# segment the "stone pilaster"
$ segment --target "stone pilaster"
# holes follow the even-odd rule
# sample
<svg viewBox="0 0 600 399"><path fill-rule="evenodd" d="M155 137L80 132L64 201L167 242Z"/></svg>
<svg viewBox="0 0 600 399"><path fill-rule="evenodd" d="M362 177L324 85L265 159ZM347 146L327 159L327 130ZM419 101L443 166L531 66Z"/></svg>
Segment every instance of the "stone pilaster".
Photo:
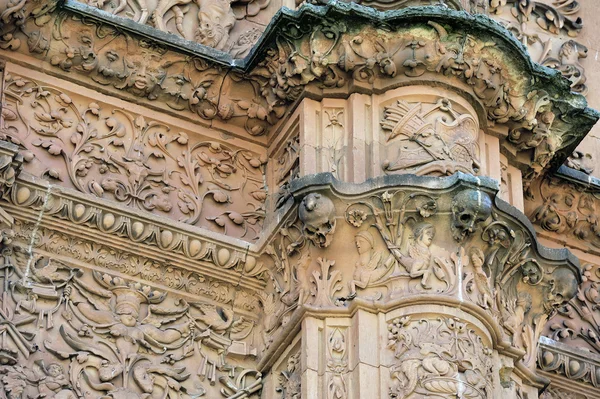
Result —
<svg viewBox="0 0 600 399"><path fill-rule="evenodd" d="M553 251L540 247L524 215L497 197L497 184L489 179L460 174L448 178L420 178L413 176L399 176L376 179L360 185L340 183L325 174L294 181L279 232L270 243L264 261L271 270L272 292L264 295L275 303L267 330L270 337L260 363L266 372L276 362L271 374L274 384L265 393L268 398L289 397L295 388L303 398L419 398L423 397L520 398L522 394L535 395L548 381L535 372L539 338L549 315L575 295L580 277L577 260L566 251ZM286 349L292 336L300 336L295 351ZM288 370L290 360L294 364L293 373Z"/></svg>

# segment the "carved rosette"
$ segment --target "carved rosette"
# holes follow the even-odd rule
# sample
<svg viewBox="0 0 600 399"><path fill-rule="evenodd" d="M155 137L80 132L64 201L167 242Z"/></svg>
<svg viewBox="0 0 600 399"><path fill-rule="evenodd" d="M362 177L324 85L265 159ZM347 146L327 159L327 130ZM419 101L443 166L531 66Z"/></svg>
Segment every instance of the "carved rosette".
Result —
<svg viewBox="0 0 600 399"><path fill-rule="evenodd" d="M358 185L341 184L327 175L297 179L291 185L296 204L283 208L280 230L267 247L267 255L260 258L269 270L273 284L264 296L263 305L268 312L263 319L270 338L264 342L267 352L260 362L268 364L268 351L276 349L285 335L293 331L297 318L304 314L328 332L327 338L342 348L342 342L353 342L360 347L364 338L345 335L326 320L320 320L319 313L333 312L348 319L348 326L358 322L352 308L381 315L387 321L371 334L388 338L386 349L392 352L388 365L389 374L383 376L390 398L410 398L423 396L490 398L506 394L497 383L498 356L507 359L513 379L522 379L531 387L540 388L544 380L535 374L538 342L549 316L576 294L580 277L577 260L566 252L551 252L540 246L522 214L496 197L498 184L487 179L458 174L446 179L392 176ZM344 354L341 348L331 362L336 389L343 392L345 370L338 379L336 370L342 369ZM313 335L302 327L309 346L315 340L325 340L325 335Z"/></svg>

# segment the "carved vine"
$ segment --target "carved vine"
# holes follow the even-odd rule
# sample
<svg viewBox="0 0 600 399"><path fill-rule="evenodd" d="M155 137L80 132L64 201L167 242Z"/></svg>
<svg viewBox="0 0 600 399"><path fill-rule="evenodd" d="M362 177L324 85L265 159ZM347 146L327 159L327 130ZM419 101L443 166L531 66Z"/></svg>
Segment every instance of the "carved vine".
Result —
<svg viewBox="0 0 600 399"><path fill-rule="evenodd" d="M2 323L10 332L7 339L2 340L0 351L4 360L0 378L7 398L37 397L42 396L66 398L94 398L102 396L116 398L151 398L168 397L189 398L202 396L232 398L242 397L256 398L262 386L261 374L253 370L246 359L257 355L252 343L256 321L237 315L229 307L218 303L188 301L181 298L170 298L166 293L143 284L95 271L75 269L55 259L26 253L24 259L6 247L3 252L1 310Z"/></svg>
<svg viewBox="0 0 600 399"><path fill-rule="evenodd" d="M82 106L63 91L16 76L7 76L5 83L5 103L0 137L19 145L26 162L25 170L64 184L86 193L115 200L133 208L162 213L188 224L199 225L230 235L252 240L258 236L264 216L263 161L258 155L246 150L233 148L218 142L191 140L186 132L172 133L169 126L119 109L109 110L95 102ZM244 203L238 211L222 207L226 204Z"/></svg>

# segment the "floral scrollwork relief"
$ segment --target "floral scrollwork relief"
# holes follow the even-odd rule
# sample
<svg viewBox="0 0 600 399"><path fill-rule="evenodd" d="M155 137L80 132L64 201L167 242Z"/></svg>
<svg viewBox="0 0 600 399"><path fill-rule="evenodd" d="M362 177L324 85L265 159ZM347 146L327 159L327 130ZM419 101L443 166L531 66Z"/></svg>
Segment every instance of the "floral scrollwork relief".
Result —
<svg viewBox="0 0 600 399"><path fill-rule="evenodd" d="M77 0L83 3L125 18L129 18L138 23L150 25L162 31L180 36L187 40L193 41L219 50L231 52L234 46L244 45L243 52L238 48L234 56L247 52L257 39L256 34L253 41L243 43L230 37L237 21L258 15L263 10L269 5L270 0L249 0L233 1L212 0L208 2L196 0L162 0L155 2L149 2L145 0L121 0L117 3L101 0ZM190 19L187 14L196 16Z"/></svg>
<svg viewBox="0 0 600 399"><path fill-rule="evenodd" d="M600 246L599 234L600 230L600 225L597 217L598 211L599 194L596 190L583 187L557 178L546 177L532 186L532 195L526 200L526 210L533 223L538 225L544 230L550 233L563 235L567 237L573 237L578 240L585 241L594 247Z"/></svg>
<svg viewBox="0 0 600 399"><path fill-rule="evenodd" d="M16 76L8 76L5 85L6 106L0 134L2 138L18 145L25 161L25 171L72 187L84 193L115 200L133 208L160 213L188 224L199 225L227 234L252 240L257 237L264 216L263 159L257 154L216 142L190 139L186 132L171 132L171 127L153 120L118 109L110 110L94 102L84 105L63 91ZM223 205L237 203L245 203L238 211Z"/></svg>
<svg viewBox="0 0 600 399"><path fill-rule="evenodd" d="M390 373L392 382L388 396L390 399L413 398L427 396L444 398L459 397L485 399L491 397L492 391L490 380L492 369L492 350L469 324L457 319L442 317L435 319L420 319L410 316L394 318L388 324L388 349L393 352L394 360Z"/></svg>
<svg viewBox="0 0 600 399"><path fill-rule="evenodd" d="M0 379L8 398L42 397L73 398L96 398L102 396L114 398L148 398L169 397L188 398L219 395L228 398L239 397L256 398L262 386L261 374L252 369L250 359L256 356L256 349L252 344L257 320L237 314L228 306L206 301L188 301L136 281L131 281L101 272L74 268L54 258L24 252L18 248L4 248L2 265L3 275L0 314L9 334L2 341Z"/></svg>

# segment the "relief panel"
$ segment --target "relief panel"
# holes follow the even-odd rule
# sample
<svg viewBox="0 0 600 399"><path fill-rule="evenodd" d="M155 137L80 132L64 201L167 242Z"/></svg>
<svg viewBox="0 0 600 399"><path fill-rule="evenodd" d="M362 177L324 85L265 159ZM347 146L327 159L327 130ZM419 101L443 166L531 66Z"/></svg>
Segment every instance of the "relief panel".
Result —
<svg viewBox="0 0 600 399"><path fill-rule="evenodd" d="M461 113L454 109L459 107L455 103L447 98L439 98L434 103L409 101L398 99L383 108L383 118L380 123L384 138L380 139L385 145L385 156L381 166L385 174L408 173L439 176L450 175L458 171L478 175L481 169L478 143L479 127L477 119L467 113Z"/></svg>
<svg viewBox="0 0 600 399"><path fill-rule="evenodd" d="M160 122L150 117L128 111L116 105L93 100L22 76L7 74L5 78L4 104L0 129L1 137L18 145L25 161L24 170L31 174L87 194L116 201L132 208L151 212L189 224L252 241L258 237L265 214L264 203L266 196L263 179L265 158L261 154L220 141L201 137L197 133Z"/></svg>
<svg viewBox="0 0 600 399"><path fill-rule="evenodd" d="M262 375L249 366L257 351L253 344L256 321L250 317L237 315L227 304L172 295L139 282L92 270L73 267L51 257L26 253L19 247L3 249L1 307L0 316L5 327L2 331L0 379L6 398L54 397L59 398L186 398L211 397L238 398L244 392L246 398L257 398L262 385Z"/></svg>

